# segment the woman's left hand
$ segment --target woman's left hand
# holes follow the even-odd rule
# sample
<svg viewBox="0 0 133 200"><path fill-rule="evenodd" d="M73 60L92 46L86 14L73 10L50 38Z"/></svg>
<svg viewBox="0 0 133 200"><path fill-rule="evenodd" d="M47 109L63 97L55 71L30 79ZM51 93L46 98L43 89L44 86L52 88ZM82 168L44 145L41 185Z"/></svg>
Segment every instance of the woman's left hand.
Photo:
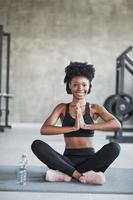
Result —
<svg viewBox="0 0 133 200"><path fill-rule="evenodd" d="M78 116L80 124L80 128L83 129L85 128L85 123L82 112L80 106L80 104L78 104L77 107Z"/></svg>

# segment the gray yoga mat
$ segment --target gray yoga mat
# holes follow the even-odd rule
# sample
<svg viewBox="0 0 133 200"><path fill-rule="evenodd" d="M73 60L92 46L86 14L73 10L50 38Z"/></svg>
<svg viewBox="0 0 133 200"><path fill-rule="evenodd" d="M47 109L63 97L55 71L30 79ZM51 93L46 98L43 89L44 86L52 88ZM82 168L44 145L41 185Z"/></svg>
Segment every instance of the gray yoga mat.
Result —
<svg viewBox="0 0 133 200"><path fill-rule="evenodd" d="M46 182L44 179L46 168L42 166L28 166L28 172L27 181L26 185L17 185L16 180L17 167L15 166L0 166L0 191L16 191L25 192L23 191L30 192L43 192L64 193L84 193L113 194L133 194L133 169L125 168L110 168L105 172L106 178L106 183L103 185L90 185L82 184L73 180L74 181L68 182Z"/></svg>

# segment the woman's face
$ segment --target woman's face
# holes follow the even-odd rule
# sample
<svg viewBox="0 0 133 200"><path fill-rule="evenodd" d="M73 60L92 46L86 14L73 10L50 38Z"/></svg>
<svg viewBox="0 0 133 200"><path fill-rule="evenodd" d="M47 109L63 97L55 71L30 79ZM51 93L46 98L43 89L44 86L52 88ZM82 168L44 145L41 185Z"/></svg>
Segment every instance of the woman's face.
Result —
<svg viewBox="0 0 133 200"><path fill-rule="evenodd" d="M71 83L70 82L69 86L74 97L78 99L83 99L88 93L89 87L90 89L90 84L88 79L84 76L74 76L76 77L72 78Z"/></svg>

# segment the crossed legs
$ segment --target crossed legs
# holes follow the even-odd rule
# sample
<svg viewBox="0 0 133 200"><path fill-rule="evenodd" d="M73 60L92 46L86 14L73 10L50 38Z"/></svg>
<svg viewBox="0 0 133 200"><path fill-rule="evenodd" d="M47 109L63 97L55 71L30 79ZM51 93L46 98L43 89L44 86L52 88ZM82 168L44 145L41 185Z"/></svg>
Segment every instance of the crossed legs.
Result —
<svg viewBox="0 0 133 200"><path fill-rule="evenodd" d="M104 172L109 166L117 157L118 156L120 151L120 146L116 143L112 143L114 142L105 145L97 152L93 155L92 156L88 156L84 161L79 164L75 164L72 160L65 156L60 154L53 149L47 144L44 142L40 140L36 140L32 143L31 147L33 152L39 159L41 161L49 167L50 169L57 170L66 174L70 177L76 178L75 179L85 183L87 179L86 180L82 177L89 177L89 180L91 179L98 174L97 178L101 177L101 173L99 176L99 172ZM103 177L103 173L102 174Z"/></svg>

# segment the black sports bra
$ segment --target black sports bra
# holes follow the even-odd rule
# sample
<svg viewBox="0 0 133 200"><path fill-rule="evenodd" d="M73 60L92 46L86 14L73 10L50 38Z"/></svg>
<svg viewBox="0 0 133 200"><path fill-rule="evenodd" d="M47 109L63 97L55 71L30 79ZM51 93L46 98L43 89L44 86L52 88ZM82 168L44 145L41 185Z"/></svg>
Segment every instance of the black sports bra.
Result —
<svg viewBox="0 0 133 200"><path fill-rule="evenodd" d="M93 130L89 130L79 129L78 131L74 131L67 133L64 134L64 137L92 137L94 136L94 132ZM75 121L74 117L73 119L69 112L69 104L66 104L66 112L64 118L62 122L62 125L63 127L68 126L74 126L75 122ZM90 115L90 111L89 104L87 101L85 108L85 113L83 117L86 124L92 124L94 123Z"/></svg>

